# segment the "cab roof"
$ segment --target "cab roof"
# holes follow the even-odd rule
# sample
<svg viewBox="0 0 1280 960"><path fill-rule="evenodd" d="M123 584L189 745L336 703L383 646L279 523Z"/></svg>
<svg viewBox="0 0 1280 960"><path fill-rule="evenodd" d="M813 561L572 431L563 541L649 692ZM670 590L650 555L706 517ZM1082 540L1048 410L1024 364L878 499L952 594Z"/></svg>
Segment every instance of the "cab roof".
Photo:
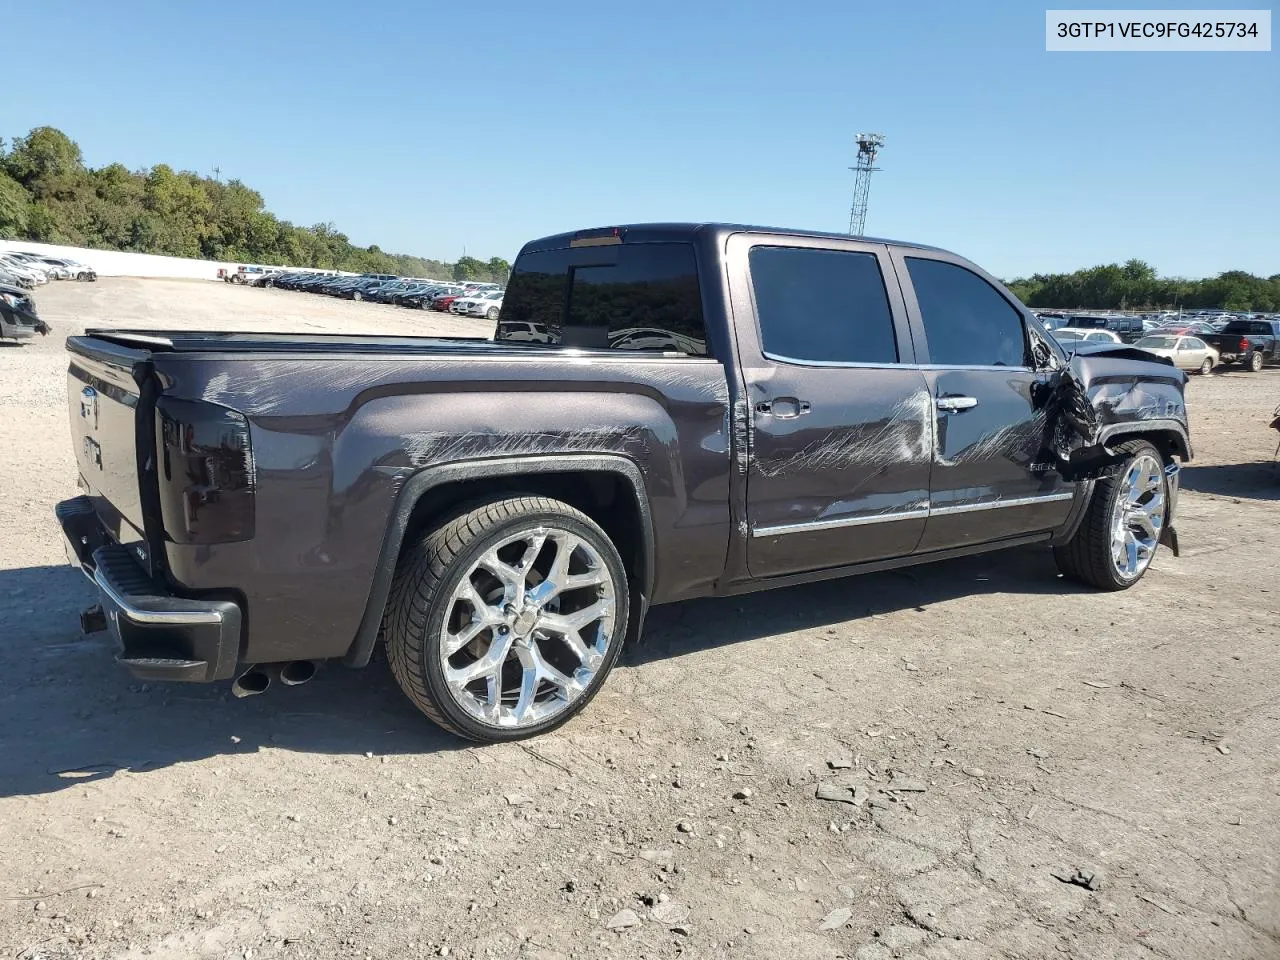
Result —
<svg viewBox="0 0 1280 960"><path fill-rule="evenodd" d="M520 252L525 253L566 248L579 241L617 236L620 242L666 242L681 241L690 242L713 234L718 241L731 234L746 233L774 236L821 239L856 240L861 242L945 253L951 253L940 248L917 243L872 237L854 237L846 234L787 228L783 228L716 222L671 222L655 223L623 224L584 229L552 235L527 242Z"/></svg>

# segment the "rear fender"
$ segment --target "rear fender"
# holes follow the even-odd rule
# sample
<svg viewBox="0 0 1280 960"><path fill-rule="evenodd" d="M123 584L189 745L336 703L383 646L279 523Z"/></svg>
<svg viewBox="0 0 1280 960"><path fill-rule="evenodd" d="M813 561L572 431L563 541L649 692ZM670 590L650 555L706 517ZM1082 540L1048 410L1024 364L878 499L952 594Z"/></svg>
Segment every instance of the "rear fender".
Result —
<svg viewBox="0 0 1280 960"><path fill-rule="evenodd" d="M620 476L630 485L640 512L641 541L640 582L632 585L633 606L629 620L627 641L639 638L654 581L655 545L648 495L639 468L630 460L617 455L598 454L594 455L554 455L448 463L422 470L410 477L399 491L382 544L366 608L355 637L343 662L351 667L363 667L368 663L377 641L393 578L415 506L433 489L442 485L479 478L510 477L514 484L521 477L563 472L606 473Z"/></svg>

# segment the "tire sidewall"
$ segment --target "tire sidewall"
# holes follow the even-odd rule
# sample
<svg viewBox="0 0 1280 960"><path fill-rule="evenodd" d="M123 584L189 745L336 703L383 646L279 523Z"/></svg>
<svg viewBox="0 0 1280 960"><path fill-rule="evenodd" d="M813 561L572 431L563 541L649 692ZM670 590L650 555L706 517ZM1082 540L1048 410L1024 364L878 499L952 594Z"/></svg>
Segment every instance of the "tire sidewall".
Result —
<svg viewBox="0 0 1280 960"><path fill-rule="evenodd" d="M545 510L538 510L511 518L490 528L460 551L436 586L430 612L426 622L426 633L418 647L423 661L418 664L430 697L450 722L475 739L490 741L507 741L535 736L560 726L585 708L603 685L620 655L628 624L629 612L629 584L625 569L614 545L599 527L576 516ZM453 593L462 577L491 545L519 529L539 525L555 526L588 540L604 561L615 581L615 623L610 645L590 685L568 709L537 724L508 728L492 727L479 721L456 702L444 677L439 654L441 632Z"/></svg>
<svg viewBox="0 0 1280 960"><path fill-rule="evenodd" d="M1162 529L1168 522L1168 483L1163 473L1164 460L1159 452L1153 445L1144 442L1141 446L1131 452L1117 472L1115 480L1111 487L1106 516L1108 541L1107 546L1107 572L1116 585L1123 587L1129 587L1141 580L1145 576L1159 551L1160 544L1158 538L1150 560L1135 577L1124 577L1116 568L1110 545L1110 535L1124 496L1125 486L1124 480L1135 461L1142 456L1151 456L1161 467L1161 478L1162 492L1165 502L1165 514Z"/></svg>

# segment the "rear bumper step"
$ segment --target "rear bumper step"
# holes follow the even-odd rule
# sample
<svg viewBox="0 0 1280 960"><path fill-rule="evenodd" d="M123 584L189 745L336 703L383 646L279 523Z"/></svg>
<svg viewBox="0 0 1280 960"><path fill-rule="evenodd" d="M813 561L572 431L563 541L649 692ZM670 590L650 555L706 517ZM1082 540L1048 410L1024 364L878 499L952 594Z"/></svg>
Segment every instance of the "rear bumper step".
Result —
<svg viewBox="0 0 1280 960"><path fill-rule="evenodd" d="M67 538L70 556L96 585L106 624L121 650L116 659L138 679L201 682L230 678L234 675L241 632L242 612L234 601L193 599L176 596L170 589L148 577L125 547L109 542L87 496L58 503L55 513Z"/></svg>

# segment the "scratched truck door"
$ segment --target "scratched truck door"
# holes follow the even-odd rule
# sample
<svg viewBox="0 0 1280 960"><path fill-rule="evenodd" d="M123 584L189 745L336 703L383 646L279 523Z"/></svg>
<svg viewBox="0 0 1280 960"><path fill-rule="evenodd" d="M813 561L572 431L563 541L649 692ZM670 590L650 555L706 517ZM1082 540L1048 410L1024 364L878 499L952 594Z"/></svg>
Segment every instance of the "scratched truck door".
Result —
<svg viewBox="0 0 1280 960"><path fill-rule="evenodd" d="M926 520L932 444L932 406L923 375L915 365L904 307L885 245L852 241L762 237L739 233L730 238L727 250L735 326L747 394L751 457L747 475L748 565L754 577L770 577L909 554L917 548Z"/></svg>
<svg viewBox="0 0 1280 960"><path fill-rule="evenodd" d="M930 513L920 550L939 550L1049 531L1066 520L1075 489L1046 463L1045 413L1039 388L1046 375L1034 369L1027 319L1008 297L965 262L946 253L894 251L917 346L936 410L936 448L930 495Z"/></svg>

